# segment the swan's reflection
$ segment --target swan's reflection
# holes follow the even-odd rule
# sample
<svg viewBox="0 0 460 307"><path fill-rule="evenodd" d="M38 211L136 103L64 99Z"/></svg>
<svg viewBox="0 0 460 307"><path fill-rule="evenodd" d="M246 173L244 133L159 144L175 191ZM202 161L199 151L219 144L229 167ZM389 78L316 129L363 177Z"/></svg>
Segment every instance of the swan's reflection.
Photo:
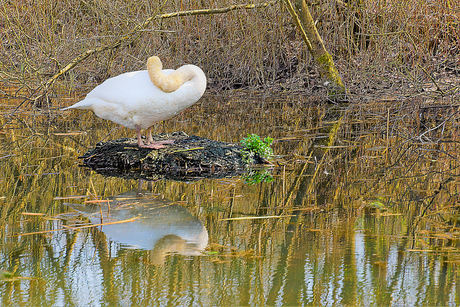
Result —
<svg viewBox="0 0 460 307"><path fill-rule="evenodd" d="M95 205L83 205L69 204L69 206L86 215L92 223L97 224L103 223L108 224L113 222L136 218L133 222L108 225L104 225L100 228L110 240L120 243L123 247L130 248L151 250L155 261L161 263L167 253L178 253L184 255L197 255L206 248L208 241L208 234L206 229L200 221L181 206L152 196L149 192L136 190L132 190L109 198L109 204Z"/></svg>

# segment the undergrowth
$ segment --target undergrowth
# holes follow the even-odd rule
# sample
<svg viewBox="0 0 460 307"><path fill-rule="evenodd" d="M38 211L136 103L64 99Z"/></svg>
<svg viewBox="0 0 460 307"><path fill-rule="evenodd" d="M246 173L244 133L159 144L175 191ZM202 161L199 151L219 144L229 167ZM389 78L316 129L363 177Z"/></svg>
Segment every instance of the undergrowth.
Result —
<svg viewBox="0 0 460 307"><path fill-rule="evenodd" d="M208 78L208 90L218 91L241 88L263 88L286 92L300 90L314 92L322 89L318 71L282 2L276 2L264 8L249 10L238 10L223 14L186 16L154 21L133 43L100 53L87 59L60 79L67 89L73 90L99 83L109 77L128 71L144 69L146 58L157 54L164 62L164 68L175 68L186 63L193 63L203 68ZM457 76L460 71L459 62L459 2L450 0L424 1L420 0L350 1L353 5L346 5L342 2L321 0L315 2L310 8L326 47L333 57L345 83L352 93L370 92L379 88L416 87L431 78L443 79L446 72ZM41 0L37 1L3 1L0 7L0 80L4 88L11 86L19 90L18 96L31 94L36 86L44 82L78 55L88 50L114 42L148 17L164 13L209 8L219 8L242 3L236 0L216 1L205 0L152 2L147 0L131 1L114 0L102 1L58 1Z"/></svg>

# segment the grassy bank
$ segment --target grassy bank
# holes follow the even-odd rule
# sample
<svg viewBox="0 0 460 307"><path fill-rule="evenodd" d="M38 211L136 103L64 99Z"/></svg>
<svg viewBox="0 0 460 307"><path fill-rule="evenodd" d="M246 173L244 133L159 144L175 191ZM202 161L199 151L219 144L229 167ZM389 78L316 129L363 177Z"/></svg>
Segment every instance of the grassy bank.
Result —
<svg viewBox="0 0 460 307"><path fill-rule="evenodd" d="M93 85L122 72L144 69L147 56L160 55L166 68L174 68L185 63L193 63L203 68L209 79L209 89L218 91L230 89L263 87L270 90L320 92L322 87L316 67L312 61L292 20L281 2L275 2L264 8L232 11L224 14L188 16L155 20L142 32L138 39L128 45L105 51L90 57L59 79L66 89L74 90ZM344 81L352 94L368 93L380 89L392 90L396 92L432 90L457 90L452 87L460 71L459 44L459 21L460 3L450 0L423 1L403 0L373 1L367 0L359 7L322 0L309 6L328 50L332 54ZM3 87L12 86L23 88L22 94L28 94L78 55L88 50L114 42L148 17L170 12L208 8L219 8L242 3L236 0L216 1L209 0L175 1L157 1L86 0L53 1L49 0L25 1L4 1L0 6L0 81Z"/></svg>

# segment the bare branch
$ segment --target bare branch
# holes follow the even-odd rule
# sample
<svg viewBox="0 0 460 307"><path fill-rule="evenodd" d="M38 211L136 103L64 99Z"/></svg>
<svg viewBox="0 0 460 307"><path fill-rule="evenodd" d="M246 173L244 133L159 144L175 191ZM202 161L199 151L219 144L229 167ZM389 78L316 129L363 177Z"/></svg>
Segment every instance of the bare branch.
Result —
<svg viewBox="0 0 460 307"><path fill-rule="evenodd" d="M41 98L49 88L59 77L72 69L77 65L89 57L97 53L117 48L124 45L128 45L135 41L152 21L177 17L186 16L206 15L215 14L221 14L236 10L246 10L258 8L264 8L270 5L277 3L277 1L270 1L256 4L249 4L233 5L228 7L213 9L205 9L182 11L171 13L167 13L153 16L146 19L141 23L134 27L132 31L124 35L116 41L110 44L96 48L87 50L70 61L66 66L61 69L44 83L42 87L44 91L41 95L35 98L34 100Z"/></svg>

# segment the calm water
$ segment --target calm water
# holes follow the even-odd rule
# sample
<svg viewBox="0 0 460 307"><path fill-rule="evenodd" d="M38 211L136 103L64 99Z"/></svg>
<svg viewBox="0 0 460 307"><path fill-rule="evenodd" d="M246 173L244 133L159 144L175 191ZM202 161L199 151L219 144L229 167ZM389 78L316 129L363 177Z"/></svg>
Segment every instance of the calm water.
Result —
<svg viewBox="0 0 460 307"><path fill-rule="evenodd" d="M458 209L457 160L444 153L456 156L456 142L447 143L438 151L422 148L424 155L408 155L395 135L391 140L371 129L388 124L386 119L369 116L366 122L350 120L342 123L332 143L329 134L338 120L325 115L328 107L310 107L298 97L280 100L214 97L208 97L179 116L155 127L157 133L183 130L187 133L229 142L236 142L251 132L277 139L274 149L280 164L268 169L274 181L250 185L242 177L184 182L165 181L147 182L104 177L79 165L78 157L99 141L135 135L133 132L97 118L91 112L19 112L14 116L6 116L11 109L5 100L2 105L0 163L1 246L0 253L0 305L9 306L286 306L362 306L456 306L460 304L460 265L459 231L455 223L449 228L444 223L443 206ZM107 225L83 227L103 223Z"/></svg>

